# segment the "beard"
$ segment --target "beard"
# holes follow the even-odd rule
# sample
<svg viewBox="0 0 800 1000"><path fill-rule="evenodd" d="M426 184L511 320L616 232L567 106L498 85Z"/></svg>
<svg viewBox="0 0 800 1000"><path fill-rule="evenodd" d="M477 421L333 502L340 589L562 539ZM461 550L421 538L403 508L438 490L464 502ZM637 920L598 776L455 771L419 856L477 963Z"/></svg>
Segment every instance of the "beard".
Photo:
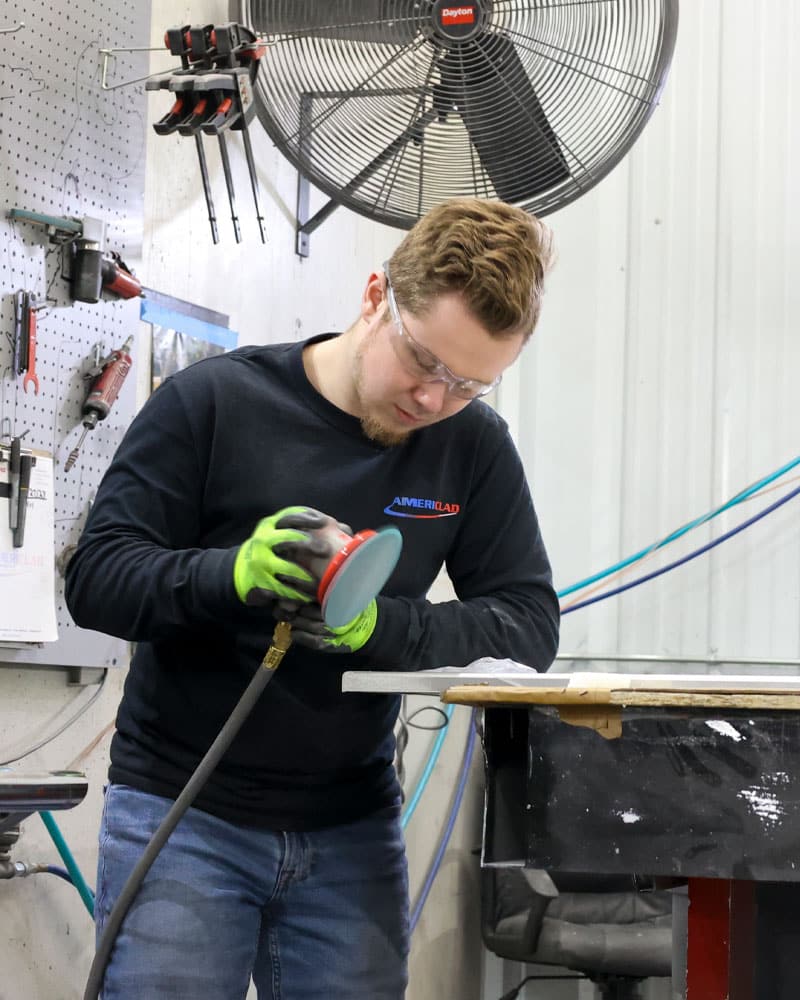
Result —
<svg viewBox="0 0 800 1000"><path fill-rule="evenodd" d="M369 439L382 446L394 447L404 444L414 431L398 431L387 427L377 418L371 415L364 415L360 420L362 431Z"/></svg>
<svg viewBox="0 0 800 1000"><path fill-rule="evenodd" d="M364 415L360 417L361 428L367 438L382 446L395 447L404 444L413 433L413 430L399 430L389 427L373 414L368 412L368 405L364 399L363 388L364 379L363 374L364 357L370 345L371 338L367 338L359 347L355 356L353 374L355 392L361 411Z"/></svg>

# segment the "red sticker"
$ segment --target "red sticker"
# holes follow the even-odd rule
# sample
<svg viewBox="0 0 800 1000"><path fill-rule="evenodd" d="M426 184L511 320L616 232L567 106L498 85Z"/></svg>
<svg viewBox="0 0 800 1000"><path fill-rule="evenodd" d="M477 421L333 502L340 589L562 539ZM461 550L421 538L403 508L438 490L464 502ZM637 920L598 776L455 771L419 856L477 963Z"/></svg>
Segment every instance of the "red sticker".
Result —
<svg viewBox="0 0 800 1000"><path fill-rule="evenodd" d="M443 23L448 25L463 24L471 24L475 22L475 7L451 7L442 9L442 19Z"/></svg>

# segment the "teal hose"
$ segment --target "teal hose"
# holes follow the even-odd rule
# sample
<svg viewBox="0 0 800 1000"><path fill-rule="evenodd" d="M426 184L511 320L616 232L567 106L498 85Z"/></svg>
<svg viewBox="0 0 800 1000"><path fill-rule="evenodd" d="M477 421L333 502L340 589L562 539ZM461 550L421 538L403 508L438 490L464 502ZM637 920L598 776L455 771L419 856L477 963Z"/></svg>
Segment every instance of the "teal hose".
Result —
<svg viewBox="0 0 800 1000"><path fill-rule="evenodd" d="M94 895L84 879L55 820L50 812L43 811L39 814L55 845L75 886L79 893L90 915L94 917Z"/></svg>
<svg viewBox="0 0 800 1000"><path fill-rule="evenodd" d="M557 596L561 598L592 584L634 563L651 552L659 549L676 540L694 528L704 523L745 500L775 480L800 464L800 455L775 471L734 496L721 506L677 529L657 543L645 548L610 567L565 588L557 592Z"/></svg>
<svg viewBox="0 0 800 1000"><path fill-rule="evenodd" d="M450 721L455 705L449 704L444 710L448 723L439 730L422 775L401 817L401 828L405 830L416 808L427 785L438 758L448 730Z"/></svg>

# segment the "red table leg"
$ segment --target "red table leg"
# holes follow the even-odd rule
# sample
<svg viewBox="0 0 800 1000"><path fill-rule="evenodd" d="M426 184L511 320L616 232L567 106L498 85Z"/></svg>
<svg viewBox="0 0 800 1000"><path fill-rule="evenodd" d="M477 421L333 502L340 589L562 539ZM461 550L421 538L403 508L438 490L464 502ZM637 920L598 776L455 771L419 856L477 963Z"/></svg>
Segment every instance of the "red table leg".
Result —
<svg viewBox="0 0 800 1000"><path fill-rule="evenodd" d="M755 882L698 878L689 878L688 940L687 945L687 1000L753 1000L755 948Z"/></svg>

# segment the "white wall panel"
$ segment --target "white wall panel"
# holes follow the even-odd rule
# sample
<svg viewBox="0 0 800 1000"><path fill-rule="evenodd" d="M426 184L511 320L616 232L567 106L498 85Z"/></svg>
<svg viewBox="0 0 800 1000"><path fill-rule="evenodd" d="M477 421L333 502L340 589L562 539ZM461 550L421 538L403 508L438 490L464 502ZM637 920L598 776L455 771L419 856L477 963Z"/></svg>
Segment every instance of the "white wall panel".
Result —
<svg viewBox="0 0 800 1000"><path fill-rule="evenodd" d="M583 199L550 217L560 256L550 282L541 326L499 404L518 420L518 440L529 473L560 588L650 545L800 453L800 394L796 388L800 343L796 330L800 225L794 176L800 163L797 119L800 85L791 50L800 16L789 0L762 5L730 0L682 5L675 59L660 108L623 164ZM642 654L796 659L800 653L800 538L799 499L708 555L633 591L564 617L562 651L601 655ZM671 561L745 520L790 487L744 504L647 559L625 581Z"/></svg>
<svg viewBox="0 0 800 1000"><path fill-rule="evenodd" d="M513 378L507 377L499 393L499 409L505 413L509 395L519 386L517 438L526 463L545 538L552 553L560 553L556 577L563 584L586 572L589 565L604 564L618 549L623 370L620 361L625 352L625 227L620 225L619 207L623 207L627 167L623 164L598 187L596 197L579 201L559 214L556 233L561 258L551 277L541 328L524 353ZM614 640L613 622L606 616L598 624L604 642ZM597 518L585 517L587 494L597 499Z"/></svg>
<svg viewBox="0 0 800 1000"><path fill-rule="evenodd" d="M714 300L705 294L715 281L714 256L703 251L716 232L717 151L715 142L718 100L716 77L703 71L717 51L717 5L706 4L688 25L684 15L671 79L664 104L630 157L628 194L629 228L623 447L623 466L620 493L622 555L635 552L712 506L710 485L711 441L697 429L708 426L711 414L710 383L713 370ZM620 652L636 652L655 643L657 651L677 655L704 643L706 612L699 597L707 588L707 565L695 562L680 573L620 598L618 644ZM661 557L643 563L645 572L657 564Z"/></svg>

